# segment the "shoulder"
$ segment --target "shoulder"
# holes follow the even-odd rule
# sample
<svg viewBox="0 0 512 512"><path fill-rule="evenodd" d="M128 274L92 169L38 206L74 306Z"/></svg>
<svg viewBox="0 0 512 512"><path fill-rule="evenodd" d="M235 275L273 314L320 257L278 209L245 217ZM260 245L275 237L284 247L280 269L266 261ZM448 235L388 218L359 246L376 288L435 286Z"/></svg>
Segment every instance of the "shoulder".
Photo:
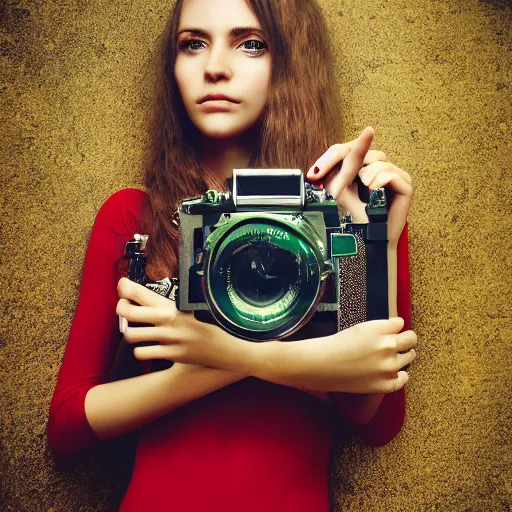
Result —
<svg viewBox="0 0 512 512"><path fill-rule="evenodd" d="M116 213L128 207L137 208L141 208L143 203L148 199L146 193L141 190L132 188L125 188L114 193L105 200L99 211L103 211L107 213Z"/></svg>
<svg viewBox="0 0 512 512"><path fill-rule="evenodd" d="M98 212L96 219L96 223L107 224L110 229L116 233L130 236L139 230L142 209L148 200L146 193L140 190L132 188L125 188L114 193L105 200Z"/></svg>

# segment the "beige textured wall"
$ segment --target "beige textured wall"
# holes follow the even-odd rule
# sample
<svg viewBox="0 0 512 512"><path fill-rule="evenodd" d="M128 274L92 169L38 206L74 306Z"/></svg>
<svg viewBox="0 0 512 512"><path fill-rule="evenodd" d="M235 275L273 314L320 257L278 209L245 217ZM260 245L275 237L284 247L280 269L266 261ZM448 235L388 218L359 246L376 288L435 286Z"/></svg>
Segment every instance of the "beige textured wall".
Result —
<svg viewBox="0 0 512 512"><path fill-rule="evenodd" d="M415 196L410 219L413 325L419 336L419 355L410 372L406 426L396 441L381 449L364 448L350 433L339 449L332 483L337 510L368 511L510 511L512 506L512 465L511 246L512 4L504 0L321 0L334 44L345 109L342 121L349 138L371 123L376 129L376 146L386 151L392 162L409 171L415 183ZM81 267L90 228L100 204L114 190L139 184L154 41L164 22L170 2L133 0L10 1L0 3L2 136L0 185L2 198L0 293L2 297L1 349L2 354L1 433L2 509L8 511L110 511L121 497L126 480L127 460L107 450L70 461L54 461L44 436L48 407L76 302Z"/></svg>

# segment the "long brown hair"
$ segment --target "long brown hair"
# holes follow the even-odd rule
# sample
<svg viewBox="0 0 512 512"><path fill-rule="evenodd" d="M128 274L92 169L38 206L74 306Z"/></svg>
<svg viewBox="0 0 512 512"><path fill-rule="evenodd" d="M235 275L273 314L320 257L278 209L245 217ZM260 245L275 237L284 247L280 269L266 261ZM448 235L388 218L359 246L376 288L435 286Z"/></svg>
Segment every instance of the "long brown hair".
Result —
<svg viewBox="0 0 512 512"><path fill-rule="evenodd" d="M320 9L315 0L245 0L259 21L272 57L272 73L268 101L261 122L261 128L248 167L261 168L299 168L306 172L327 147L342 140L341 111L338 85L335 78L333 60L325 22ZM145 186L148 198L142 219L142 227L149 236L147 248L148 275L156 280L177 272L178 232L172 221L172 216L183 199L203 194L216 180L202 164L193 146L199 133L188 117L174 76L174 64L176 59L178 26L184 0L177 0L160 39L159 60L149 127L150 146L145 171Z"/></svg>

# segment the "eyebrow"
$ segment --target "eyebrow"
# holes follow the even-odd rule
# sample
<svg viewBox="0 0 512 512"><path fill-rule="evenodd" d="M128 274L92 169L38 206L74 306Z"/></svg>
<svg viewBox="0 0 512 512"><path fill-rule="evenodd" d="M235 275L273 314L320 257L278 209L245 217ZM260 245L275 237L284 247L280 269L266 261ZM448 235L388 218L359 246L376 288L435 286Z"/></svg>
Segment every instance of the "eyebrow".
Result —
<svg viewBox="0 0 512 512"><path fill-rule="evenodd" d="M251 33L255 33L259 35L259 36L263 38L263 34L260 28L254 27L234 27L229 34L232 38L244 36ZM209 36L208 32L198 28L185 28L180 30L178 34L179 35L185 32L189 32L194 35L207 38Z"/></svg>

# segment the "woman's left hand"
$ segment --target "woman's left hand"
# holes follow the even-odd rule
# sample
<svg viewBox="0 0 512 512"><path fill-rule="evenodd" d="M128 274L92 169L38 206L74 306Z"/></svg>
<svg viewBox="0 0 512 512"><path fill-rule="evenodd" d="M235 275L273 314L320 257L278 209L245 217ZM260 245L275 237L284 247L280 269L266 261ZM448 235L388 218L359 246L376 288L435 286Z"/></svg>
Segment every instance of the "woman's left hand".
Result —
<svg viewBox="0 0 512 512"><path fill-rule="evenodd" d="M366 127L356 140L341 144L335 144L326 151L309 170L306 176L307 180L313 183L323 181L326 191L335 198L338 204L351 213L354 222L369 222L365 210L366 204L359 199L357 184L354 180L358 174L363 184L373 190L386 186L392 189L391 199L388 193L388 238L390 244L396 245L406 222L413 195L412 181L409 174L396 166L388 162L385 153L370 149L374 136L374 131L372 127Z"/></svg>

